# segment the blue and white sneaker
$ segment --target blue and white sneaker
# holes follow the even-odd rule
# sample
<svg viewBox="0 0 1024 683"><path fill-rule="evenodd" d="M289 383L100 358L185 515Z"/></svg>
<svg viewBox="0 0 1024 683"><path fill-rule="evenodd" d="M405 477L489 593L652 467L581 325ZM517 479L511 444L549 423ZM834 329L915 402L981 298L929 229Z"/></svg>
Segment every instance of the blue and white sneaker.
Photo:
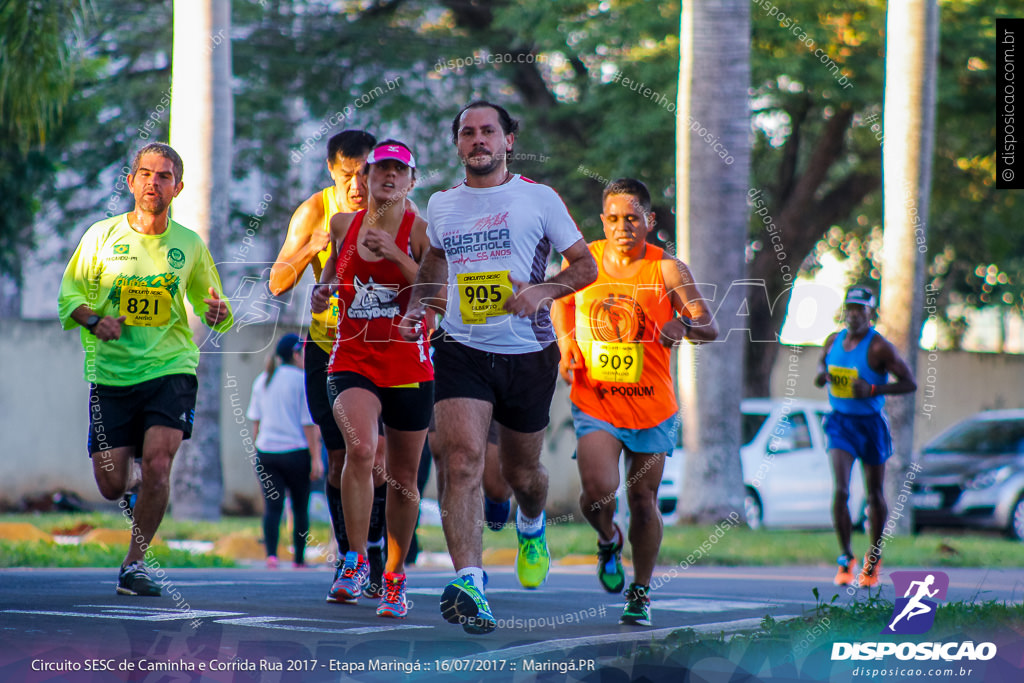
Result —
<svg viewBox="0 0 1024 683"><path fill-rule="evenodd" d="M370 565L366 557L354 551L350 551L346 554L344 563L338 572L327 598L328 602L355 604L369 582Z"/></svg>

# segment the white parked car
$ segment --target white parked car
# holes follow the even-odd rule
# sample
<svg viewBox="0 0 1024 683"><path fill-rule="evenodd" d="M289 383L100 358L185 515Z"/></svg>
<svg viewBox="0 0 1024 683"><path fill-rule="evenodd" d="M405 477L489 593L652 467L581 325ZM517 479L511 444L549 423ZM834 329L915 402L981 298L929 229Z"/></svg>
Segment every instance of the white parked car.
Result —
<svg viewBox="0 0 1024 683"><path fill-rule="evenodd" d="M741 402L743 445L740 452L744 483L746 488L745 511L750 528L773 527L832 528L831 514L833 490L831 467L822 421L831 408L827 402L798 399L746 399ZM680 445L667 460L658 495L659 507L667 525L678 520L678 505L686 455ZM865 501L862 469L856 464L851 479L849 506L855 525L862 525L865 519Z"/></svg>

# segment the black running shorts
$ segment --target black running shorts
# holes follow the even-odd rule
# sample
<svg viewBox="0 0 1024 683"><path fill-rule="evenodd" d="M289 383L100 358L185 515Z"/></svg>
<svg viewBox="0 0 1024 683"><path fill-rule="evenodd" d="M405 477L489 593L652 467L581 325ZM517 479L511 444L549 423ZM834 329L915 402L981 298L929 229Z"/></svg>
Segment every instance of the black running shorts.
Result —
<svg viewBox="0 0 1024 683"><path fill-rule="evenodd" d="M328 378L327 368L330 354L323 350L317 343L307 336L305 347L304 365L306 398L311 417L320 429L326 447L329 451L343 450L345 446L343 435L338 428L333 415L332 402L328 396L327 382Z"/></svg>
<svg viewBox="0 0 1024 683"><path fill-rule="evenodd" d="M359 373L344 371L329 374L327 391L333 405L337 397L344 391L351 388L362 388L376 395L381 404L381 420L385 426L401 431L418 431L427 429L432 414L434 381L419 382L415 387L378 387L369 379Z"/></svg>
<svg viewBox="0 0 1024 683"><path fill-rule="evenodd" d="M553 343L539 351L521 354L502 354L480 351L455 341L444 332L438 332L431 341L434 351L433 360L435 371L435 403L452 398L472 398L490 402L493 406L493 420L507 428L522 433L533 433L545 429L549 422L550 407L556 384L560 354L557 345Z"/></svg>
<svg viewBox="0 0 1024 683"><path fill-rule="evenodd" d="M92 384L90 388L89 410L90 424L87 448L90 454L121 447L136 447L135 457L142 457L142 448L145 431L150 427L159 425L181 430L185 439L189 439L192 432L198 384L196 376L191 374L172 374L133 385L117 386Z"/></svg>

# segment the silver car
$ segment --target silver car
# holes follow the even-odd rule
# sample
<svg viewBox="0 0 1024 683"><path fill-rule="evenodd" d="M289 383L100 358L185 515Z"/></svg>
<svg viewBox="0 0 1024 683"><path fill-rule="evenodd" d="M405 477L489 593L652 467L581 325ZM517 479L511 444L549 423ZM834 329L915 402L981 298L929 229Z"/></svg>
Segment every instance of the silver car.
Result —
<svg viewBox="0 0 1024 683"><path fill-rule="evenodd" d="M912 510L914 530L927 526L959 526L1002 530L1014 538L1024 541L1024 410L1001 410L982 412L953 426L926 445L918 458L922 469L913 482Z"/></svg>

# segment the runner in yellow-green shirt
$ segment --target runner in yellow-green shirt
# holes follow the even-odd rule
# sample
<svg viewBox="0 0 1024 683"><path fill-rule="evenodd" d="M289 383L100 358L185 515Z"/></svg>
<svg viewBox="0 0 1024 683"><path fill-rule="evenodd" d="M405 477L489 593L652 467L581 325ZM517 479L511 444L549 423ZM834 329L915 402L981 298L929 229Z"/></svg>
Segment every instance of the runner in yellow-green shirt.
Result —
<svg viewBox="0 0 1024 683"><path fill-rule="evenodd" d="M197 389L196 370L199 354L186 318L185 299L208 326L221 333L232 327L232 315L209 251L198 235L168 218L169 203L183 190L181 157L169 146L153 142L136 153L127 182L136 202L133 211L93 224L85 234L63 274L58 301L60 320L65 330L79 325L85 354L85 378L90 384L90 426L88 446L99 491L108 500L119 500L131 486L132 460L141 459L141 486L132 516L132 539L118 578L118 594L160 596L160 588L147 573L144 559L167 506L172 459L182 441L191 435Z"/></svg>

